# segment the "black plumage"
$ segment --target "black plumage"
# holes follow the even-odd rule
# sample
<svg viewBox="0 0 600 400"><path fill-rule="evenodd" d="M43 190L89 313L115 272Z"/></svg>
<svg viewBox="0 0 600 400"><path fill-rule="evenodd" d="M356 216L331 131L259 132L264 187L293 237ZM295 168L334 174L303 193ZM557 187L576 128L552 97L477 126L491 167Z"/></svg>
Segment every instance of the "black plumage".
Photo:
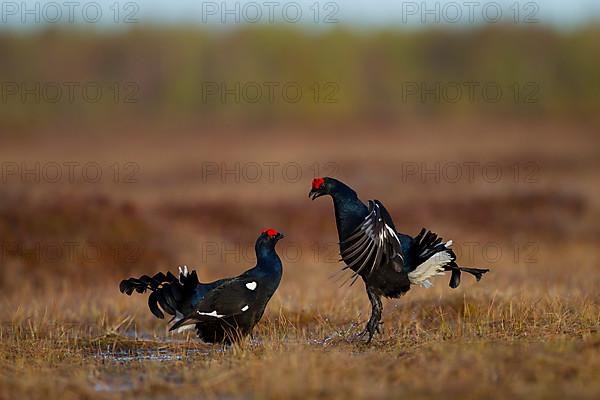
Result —
<svg viewBox="0 0 600 400"><path fill-rule="evenodd" d="M210 343L222 342L229 343L251 333L254 327L261 318L268 302L278 287L282 276L282 263L275 250L275 245L284 235L272 229L265 229L255 243L257 262L255 267L236 277L223 279L208 283L199 282L196 271L188 272L187 267L180 268L179 278L168 272L164 274L160 272L151 277L144 275L139 278L130 278L120 282L120 291L128 295L134 292L143 293L148 290L152 292L148 299L149 308L155 316L162 319L165 313L173 316L171 330L194 328L201 339Z"/></svg>
<svg viewBox="0 0 600 400"><path fill-rule="evenodd" d="M456 256L451 247L452 241L445 242L433 232L423 229L415 238L398 232L390 215L379 200L370 200L367 207L358 197L355 191L340 181L328 177L314 179L309 195L312 199L329 194L333 200L340 247L341 260L347 265L342 269L349 269L353 272L346 282L354 283L359 277L363 279L372 307L372 313L365 329L360 335L368 335L369 343L375 332L379 331L382 309L381 296L396 298L408 292L411 286L417 284L427 287L431 286L430 279L447 271L451 272L449 287L456 288L460 283L461 271L473 274L478 281L488 270L484 269L460 267L455 262Z"/></svg>

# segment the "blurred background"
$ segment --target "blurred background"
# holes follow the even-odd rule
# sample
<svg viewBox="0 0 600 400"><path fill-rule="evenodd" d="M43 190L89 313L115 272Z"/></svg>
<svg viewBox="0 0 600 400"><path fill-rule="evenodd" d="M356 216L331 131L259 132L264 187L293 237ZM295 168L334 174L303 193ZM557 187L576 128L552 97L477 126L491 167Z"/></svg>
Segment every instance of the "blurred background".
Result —
<svg viewBox="0 0 600 400"><path fill-rule="evenodd" d="M266 321L286 319L311 340L366 319L368 304L361 284L348 290L328 278L339 269L332 201L323 198L311 203L307 196L313 177L334 176L355 188L363 200L379 199L388 207L400 231L414 235L424 226L454 241L460 264L492 269L478 285L466 277L460 288L451 292L442 278L431 291L417 289L385 309L385 322L401 345L433 337L506 340L505 332L542 342L552 335L575 337L598 327L600 208L600 2L594 0L480 1L299 1L292 2L104 1L92 2L0 1L0 323L0 337L14 338L4 346L3 369L13 367L13 348L23 353L23 338L45 338L43 328L27 330L35 321L85 322L104 329L119 325L121 335L166 337L164 322L151 317L144 296L126 297L118 293L118 281L133 274L151 274L187 264L205 281L239 273L254 264L253 242L260 231L271 226L287 234L278 246L285 265L284 282L267 309ZM484 394L497 387L514 394L512 383L526 379L519 394L528 393L531 375L543 394L598 393L593 378L585 375L585 360L573 358L572 374L585 382L580 392L553 390L564 365L557 362L556 375L509 367L469 381ZM380 374L381 386L366 384L358 374L355 385L368 396L384 396L404 378ZM66 384L50 387L36 369L27 384L8 377L0 383L25 390L41 387L48 393L64 390ZM118 376L93 369L81 382L83 393ZM435 391L467 386L448 372ZM464 328L470 312L486 321L485 328ZM250 381L270 392L279 379ZM303 391L305 378L281 389ZM168 388L175 373L160 374ZM476 364L458 357L456 367ZM320 394L322 382L306 385ZM421 384L425 393L432 388L430 380ZM211 381L219 392L223 379ZM119 323L127 316L136 316L127 324ZM63 372L71 383L75 372ZM440 322L440 315L456 316Z"/></svg>
<svg viewBox="0 0 600 400"><path fill-rule="evenodd" d="M483 250L487 241L498 245L503 261L521 263L529 250L538 264L544 246L597 240L599 149L597 136L600 81L600 8L596 1L547 1L529 2L366 2L177 2L170 4L150 2L2 2L0 33L0 121L2 274L0 284L7 293L24 279L35 286L73 279L97 280L98 274L110 272L120 277L137 270L149 272L186 263L202 265L209 277L241 268L226 247L252 243L257 232L268 225L286 231L299 260L326 258L309 247L318 241L336 242L331 204L309 204L305 196L313 177L327 174L349 182L365 199L378 197L391 208L401 230L415 234L423 225L460 240L481 242L466 263L495 262ZM335 262L326 267L310 264L323 277L337 267ZM251 248L246 261L252 263Z"/></svg>

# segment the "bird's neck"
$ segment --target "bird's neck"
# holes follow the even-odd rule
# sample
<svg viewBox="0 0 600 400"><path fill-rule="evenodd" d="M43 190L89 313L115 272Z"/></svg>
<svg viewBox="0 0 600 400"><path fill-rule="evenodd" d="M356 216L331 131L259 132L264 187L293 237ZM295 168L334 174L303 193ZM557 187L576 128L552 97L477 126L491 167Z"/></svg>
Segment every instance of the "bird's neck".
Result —
<svg viewBox="0 0 600 400"><path fill-rule="evenodd" d="M333 198L334 208L339 239L342 241L352 233L359 224L361 224L368 213L368 209L357 196L355 191L339 193L332 196Z"/></svg>
<svg viewBox="0 0 600 400"><path fill-rule="evenodd" d="M282 270L282 264L280 259L275 250L275 245L260 245L255 248L256 252L257 262L256 270L269 274L281 274Z"/></svg>

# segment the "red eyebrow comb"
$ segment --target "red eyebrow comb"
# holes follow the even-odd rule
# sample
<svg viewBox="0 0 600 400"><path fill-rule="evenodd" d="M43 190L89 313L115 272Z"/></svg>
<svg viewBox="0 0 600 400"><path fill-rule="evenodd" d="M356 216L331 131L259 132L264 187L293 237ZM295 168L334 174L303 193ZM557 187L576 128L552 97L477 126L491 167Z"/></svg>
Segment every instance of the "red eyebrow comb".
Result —
<svg viewBox="0 0 600 400"><path fill-rule="evenodd" d="M315 189L319 189L325 182L323 178L314 178L312 182L312 188Z"/></svg>
<svg viewBox="0 0 600 400"><path fill-rule="evenodd" d="M278 233L275 229L269 228L262 230L262 233L266 233L269 237L272 237L278 234Z"/></svg>

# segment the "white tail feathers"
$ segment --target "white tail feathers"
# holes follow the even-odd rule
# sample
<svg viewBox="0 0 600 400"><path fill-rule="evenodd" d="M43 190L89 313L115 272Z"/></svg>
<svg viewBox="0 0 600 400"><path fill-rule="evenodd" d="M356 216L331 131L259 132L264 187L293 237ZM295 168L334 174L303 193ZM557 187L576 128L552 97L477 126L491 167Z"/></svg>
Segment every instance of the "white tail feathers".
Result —
<svg viewBox="0 0 600 400"><path fill-rule="evenodd" d="M195 325L185 325L180 327L175 330L176 333L183 333L188 330L193 330L195 327Z"/></svg>
<svg viewBox="0 0 600 400"><path fill-rule="evenodd" d="M431 257L421 264L413 271L408 274L409 281L413 284L422 286L426 288L429 288L433 286L429 279L438 275L444 275L444 266L453 260L451 254L446 251L441 251L431 256Z"/></svg>
<svg viewBox="0 0 600 400"><path fill-rule="evenodd" d="M195 328L195 325L184 325L175 330L176 333L182 333L188 330L191 330ZM184 315L178 311L176 311L176 315L171 322L172 322L171 326L183 319ZM180 269L181 271L181 266Z"/></svg>
<svg viewBox="0 0 600 400"><path fill-rule="evenodd" d="M179 282L183 284L183 278L187 277L189 274L188 270L187 265L182 266L184 267L179 266Z"/></svg>

